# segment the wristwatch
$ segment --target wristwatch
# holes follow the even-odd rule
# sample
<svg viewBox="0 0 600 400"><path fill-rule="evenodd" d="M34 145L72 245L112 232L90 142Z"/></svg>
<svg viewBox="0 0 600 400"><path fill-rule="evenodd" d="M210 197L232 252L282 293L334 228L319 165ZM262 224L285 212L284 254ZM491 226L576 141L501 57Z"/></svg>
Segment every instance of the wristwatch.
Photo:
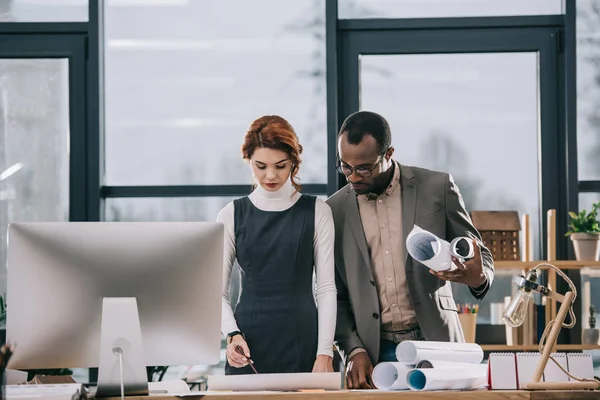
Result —
<svg viewBox="0 0 600 400"><path fill-rule="evenodd" d="M233 331L229 333L228 332L227 339L227 344L230 344L233 337L239 335L241 335L244 339L245 341L245 335L240 331Z"/></svg>

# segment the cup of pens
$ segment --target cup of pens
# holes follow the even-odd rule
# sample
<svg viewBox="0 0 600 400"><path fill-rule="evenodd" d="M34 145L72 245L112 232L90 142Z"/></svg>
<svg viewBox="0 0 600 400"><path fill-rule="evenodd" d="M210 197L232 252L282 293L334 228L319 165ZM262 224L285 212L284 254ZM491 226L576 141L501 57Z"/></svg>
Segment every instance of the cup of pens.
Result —
<svg viewBox="0 0 600 400"><path fill-rule="evenodd" d="M466 343L475 343L477 315L479 306L478 304L472 304L469 303L465 304L457 304L458 315L463 331Z"/></svg>

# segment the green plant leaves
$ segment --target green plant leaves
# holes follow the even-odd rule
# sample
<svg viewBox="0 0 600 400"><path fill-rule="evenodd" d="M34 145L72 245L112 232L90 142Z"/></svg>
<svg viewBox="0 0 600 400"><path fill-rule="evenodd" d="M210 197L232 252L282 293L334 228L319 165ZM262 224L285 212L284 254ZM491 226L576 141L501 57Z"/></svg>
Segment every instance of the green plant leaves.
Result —
<svg viewBox="0 0 600 400"><path fill-rule="evenodd" d="M567 236L573 233L579 232L588 233L596 233L600 232L600 223L598 220L598 212L600 208L600 201L592 205L592 210L588 213L584 210L580 211L578 214L574 212L568 212L571 219L569 226L569 231L565 235Z"/></svg>

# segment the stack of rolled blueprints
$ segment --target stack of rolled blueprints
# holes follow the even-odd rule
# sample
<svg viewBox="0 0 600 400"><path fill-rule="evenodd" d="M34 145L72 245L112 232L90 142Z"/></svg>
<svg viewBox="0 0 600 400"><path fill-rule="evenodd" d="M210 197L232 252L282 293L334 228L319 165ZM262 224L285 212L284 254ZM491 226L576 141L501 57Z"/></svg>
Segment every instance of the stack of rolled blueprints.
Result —
<svg viewBox="0 0 600 400"><path fill-rule="evenodd" d="M437 390L469 390L487 387L487 364L482 364L483 356L483 350L478 344L472 343L439 342L431 341L403 341L397 347L396 352L397 362L384 362L377 364L373 372L373 382L379 390L403 390L428 391Z"/></svg>

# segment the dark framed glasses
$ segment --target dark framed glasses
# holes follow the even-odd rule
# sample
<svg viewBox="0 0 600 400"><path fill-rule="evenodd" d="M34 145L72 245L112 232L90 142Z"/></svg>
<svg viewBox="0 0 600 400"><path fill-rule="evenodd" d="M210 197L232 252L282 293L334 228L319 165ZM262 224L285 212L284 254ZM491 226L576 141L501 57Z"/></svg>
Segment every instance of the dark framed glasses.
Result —
<svg viewBox="0 0 600 400"><path fill-rule="evenodd" d="M372 175L372 171L374 171L384 159L384 155L381 155L379 160L374 164L370 167L358 167L356 168L343 164L339 158L336 167L336 169L347 177L351 176L354 173L359 176L364 177L368 177Z"/></svg>

